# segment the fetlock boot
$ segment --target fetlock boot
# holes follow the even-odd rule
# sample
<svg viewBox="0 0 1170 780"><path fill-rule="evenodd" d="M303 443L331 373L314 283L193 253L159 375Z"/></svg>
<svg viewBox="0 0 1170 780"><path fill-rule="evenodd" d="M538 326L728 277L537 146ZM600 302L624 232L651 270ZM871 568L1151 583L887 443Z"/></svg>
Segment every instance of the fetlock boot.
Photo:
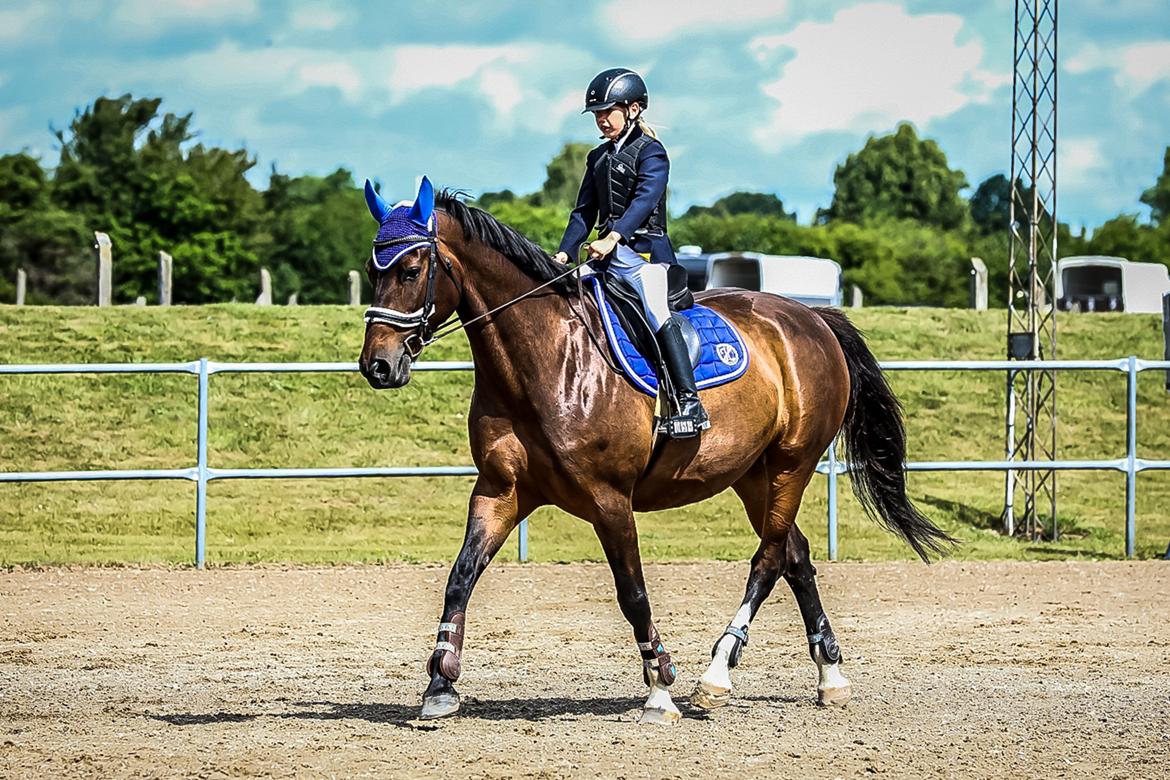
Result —
<svg viewBox="0 0 1170 780"><path fill-rule="evenodd" d="M703 407L699 398L687 348L678 324L672 317L655 334L662 355L664 365L675 393L676 415L665 422L665 431L672 438L688 438L696 436L702 431L710 427L709 418Z"/></svg>

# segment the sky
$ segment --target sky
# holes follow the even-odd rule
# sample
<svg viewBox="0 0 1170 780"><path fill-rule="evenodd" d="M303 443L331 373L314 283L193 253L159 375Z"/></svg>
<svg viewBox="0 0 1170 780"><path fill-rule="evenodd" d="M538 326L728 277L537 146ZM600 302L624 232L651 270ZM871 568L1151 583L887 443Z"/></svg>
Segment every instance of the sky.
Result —
<svg viewBox="0 0 1170 780"><path fill-rule="evenodd" d="M393 198L409 198L417 176L474 193L509 188L521 194L540 188L547 163L566 141L597 142L593 119L579 114L585 86L596 72L609 67L634 67L650 84L649 119L671 155L671 212L739 190L774 192L805 221L831 202L833 170L872 135L887 133L905 119L939 144L972 185L1010 167L1013 0L720 0L622 0L446 2L269 2L265 0L0 0L0 154L27 150L51 167L60 155L53 133L98 96L162 96L167 112L192 113L202 143L249 150L259 160L252 181L262 188L272 167L285 174L327 174L340 166L378 181ZM1075 226L1094 226L1119 213L1148 214L1138 197L1157 178L1170 137L1170 0L1064 0L1059 31L1058 217Z"/></svg>

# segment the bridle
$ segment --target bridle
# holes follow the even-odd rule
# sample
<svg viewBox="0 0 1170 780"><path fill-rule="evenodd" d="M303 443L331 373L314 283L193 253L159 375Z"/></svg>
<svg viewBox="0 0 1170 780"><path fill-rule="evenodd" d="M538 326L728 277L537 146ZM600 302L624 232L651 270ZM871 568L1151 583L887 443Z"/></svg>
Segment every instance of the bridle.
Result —
<svg viewBox="0 0 1170 780"><path fill-rule="evenodd" d="M364 313L364 321L368 324L384 324L400 329L411 330L404 343L412 359L418 356L424 347L441 337L434 335L437 329L432 326L431 319L435 311L436 258L442 261L442 266L462 296L462 287L455 275L452 262L439 251L437 230L432 219L425 234L414 234L390 239L373 241L371 263L377 271L387 271L403 256L409 252L426 246L428 250L425 297L421 308L409 313L385 307L371 306ZM378 249L403 246L385 265L378 262Z"/></svg>
<svg viewBox="0 0 1170 780"><path fill-rule="evenodd" d="M426 346L537 293L571 274L576 273L581 265L587 265L588 261L569 266L565 272L506 302L464 322L446 321L436 328L431 326L431 319L435 311L436 258L442 261L442 266L458 290L461 300L463 296L463 286L456 276L451 260L439 252L437 228L433 216L426 234L415 234L373 242L371 262L375 269L382 272L387 271L405 254L425 246L428 250L425 297L421 308L408 313L385 307L369 306L363 314L366 325L383 324L399 329L411 331L404 341L404 345L413 361ZM377 250L396 246L403 246L386 264L378 263Z"/></svg>

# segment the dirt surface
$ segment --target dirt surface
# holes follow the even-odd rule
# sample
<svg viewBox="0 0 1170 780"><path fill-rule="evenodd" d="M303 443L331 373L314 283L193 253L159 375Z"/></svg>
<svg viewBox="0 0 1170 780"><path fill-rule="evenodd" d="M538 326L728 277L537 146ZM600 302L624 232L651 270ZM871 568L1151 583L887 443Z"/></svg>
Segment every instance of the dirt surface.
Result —
<svg viewBox="0 0 1170 780"><path fill-rule="evenodd" d="M614 600L608 568L591 564L492 567L475 593L469 616L460 716L438 723L415 720L447 569L413 565L341 569L63 570L0 572L0 777L278 776L395 777L848 777L881 774L899 777L1170 777L1170 563L822 564L821 591L842 643L856 698L843 711L815 706L815 675L792 597L782 584L754 624L742 665L733 672L736 700L708 716L684 703L717 635L738 604L747 565L730 563L653 565L646 570L658 624L683 673L674 690L685 719L673 729L635 723L644 693L637 654Z"/></svg>

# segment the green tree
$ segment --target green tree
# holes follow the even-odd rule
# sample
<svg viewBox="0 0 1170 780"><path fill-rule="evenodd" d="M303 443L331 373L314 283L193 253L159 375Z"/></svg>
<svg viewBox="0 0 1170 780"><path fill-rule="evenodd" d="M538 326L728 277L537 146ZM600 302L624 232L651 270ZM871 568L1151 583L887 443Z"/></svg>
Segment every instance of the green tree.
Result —
<svg viewBox="0 0 1170 780"><path fill-rule="evenodd" d="M795 222L796 215L785 210L782 200L773 193L736 192L718 199L710 206L692 206L684 215L690 217L708 214L719 216L733 216L743 214L753 214L777 217Z"/></svg>
<svg viewBox="0 0 1170 780"><path fill-rule="evenodd" d="M124 302L140 295L155 297L158 250L166 250L174 256L175 301L193 303L253 296L258 258L248 245L260 218L262 200L244 176L255 163L244 150L226 150L193 143L192 115L159 114L161 98L136 99L125 94L119 98L100 98L75 116L67 131L57 132L62 150L54 181L55 198L71 212L82 217L89 228L108 232L115 245L115 296Z"/></svg>
<svg viewBox="0 0 1170 780"><path fill-rule="evenodd" d="M305 303L343 303L347 301L348 271L363 269L377 225L370 217L361 191L348 170L340 169L325 177L310 176L290 177L273 172L263 201L268 218L256 244L263 261L272 271L274 291L277 295L298 294L298 300Z"/></svg>
<svg viewBox="0 0 1170 780"><path fill-rule="evenodd" d="M546 169L546 179L539 191L530 196L534 205L570 209L575 205L576 199L582 180L588 153L592 147L584 143L566 143L549 163Z"/></svg>
<svg viewBox="0 0 1170 780"><path fill-rule="evenodd" d="M1159 225L1170 222L1170 145L1164 152L1163 169L1154 184L1141 195L1140 201L1151 208L1151 218L1154 223Z"/></svg>
<svg viewBox="0 0 1170 780"><path fill-rule="evenodd" d="M1011 207L1012 189L1008 178L1002 174L995 174L979 184L969 201L969 207L972 220L979 231L985 234L997 231L1006 231L1009 227Z"/></svg>
<svg viewBox="0 0 1170 780"><path fill-rule="evenodd" d="M1121 215L1106 222L1094 230L1086 248L1087 253L1121 257L1138 262L1159 262L1170 265L1170 222L1155 226L1139 223L1137 215Z"/></svg>
<svg viewBox="0 0 1170 780"><path fill-rule="evenodd" d="M0 301L13 301L16 271L22 267L28 275L28 302L82 303L92 300L95 283L92 254L89 248L93 241L92 234L86 235L84 222L79 216L59 208L53 200L49 180L38 160L24 153L0 156Z"/></svg>
<svg viewBox="0 0 1170 780"><path fill-rule="evenodd" d="M841 220L858 223L877 218L909 219L947 229L957 228L964 223L968 207L959 192L967 186L965 173L949 168L946 156L935 141L919 138L913 126L903 122L891 135L870 138L861 151L851 154L836 170L834 177L835 191L831 207L821 215L827 221Z"/></svg>

